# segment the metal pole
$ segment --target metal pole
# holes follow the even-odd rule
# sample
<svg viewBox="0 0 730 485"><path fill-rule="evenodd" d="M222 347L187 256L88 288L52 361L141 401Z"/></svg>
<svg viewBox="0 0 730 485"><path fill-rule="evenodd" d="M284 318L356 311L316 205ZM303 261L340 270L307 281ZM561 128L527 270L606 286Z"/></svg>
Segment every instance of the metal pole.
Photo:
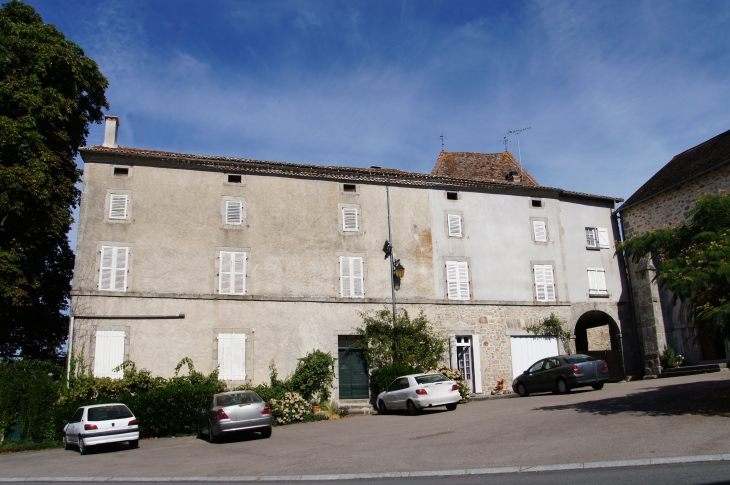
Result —
<svg viewBox="0 0 730 485"><path fill-rule="evenodd" d="M392 239L391 218L390 207L389 184L389 177L387 180L386 190L387 202L388 220L389 242L391 246L390 261L390 271L391 285L392 301L393 323L395 328L396 322L396 300L394 282L394 272L393 243Z"/></svg>
<svg viewBox="0 0 730 485"><path fill-rule="evenodd" d="M74 316L70 316L69 334L69 338L67 352L67 388L69 387L70 383L69 384L70 379L71 365L72 353L73 349L74 327Z"/></svg>

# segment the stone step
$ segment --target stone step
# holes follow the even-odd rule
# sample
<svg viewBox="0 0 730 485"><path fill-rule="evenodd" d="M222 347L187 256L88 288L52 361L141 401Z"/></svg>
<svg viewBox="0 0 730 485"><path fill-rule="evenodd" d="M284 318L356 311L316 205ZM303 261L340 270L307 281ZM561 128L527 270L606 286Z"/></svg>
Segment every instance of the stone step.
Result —
<svg viewBox="0 0 730 485"><path fill-rule="evenodd" d="M679 376L694 375L719 372L728 370L727 363L716 363L712 364L704 364L678 367L674 368L669 368L663 369L662 373L656 377L662 378L675 377Z"/></svg>
<svg viewBox="0 0 730 485"><path fill-rule="evenodd" d="M347 409L349 414L354 415L365 415L374 414L375 412L372 405L370 403L369 399L344 399L339 401L338 405L341 408Z"/></svg>

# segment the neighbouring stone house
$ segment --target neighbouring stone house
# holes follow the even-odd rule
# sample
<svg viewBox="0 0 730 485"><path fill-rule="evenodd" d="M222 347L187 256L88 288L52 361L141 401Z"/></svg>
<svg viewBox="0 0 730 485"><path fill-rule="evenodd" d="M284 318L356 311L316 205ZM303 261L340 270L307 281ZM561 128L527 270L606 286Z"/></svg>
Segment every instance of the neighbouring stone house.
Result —
<svg viewBox="0 0 730 485"><path fill-rule="evenodd" d="M687 213L693 206L698 196L703 193L726 193L730 187L730 130L677 155L622 204L618 209L624 238L628 239L655 229L674 226L685 221ZM698 363L704 361L726 360L730 347L728 342L721 340L713 341L699 340L687 307L680 301L675 302L672 293L658 286L653 280L657 270L650 258L646 258L638 264L629 263L630 282L644 376L655 376L661 373L661 355L665 347L669 345L683 355L688 363Z"/></svg>
<svg viewBox="0 0 730 485"><path fill-rule="evenodd" d="M524 329L554 313L568 322L578 350L612 352L619 358L614 370L623 372L621 354L633 355L629 306L621 264L614 255L618 231L613 212L617 199L540 186L510 154L442 153L431 175L377 167L365 168L308 165L117 147L118 121L108 116L104 145L80 149L85 164L72 303L73 348L99 375L118 376L112 369L126 358L157 375L169 376L182 357L192 358L198 370L209 372L220 366L221 378L232 384L266 382L272 360L282 376L294 370L298 358L315 348L330 352L339 359L334 397L367 398L367 374L360 357L348 349L362 323L361 313L391 305L391 273L381 248L388 237L388 199L390 208L394 253L406 269L397 297L397 305L415 315L421 311L450 339L450 353L443 358L466 373L473 392L489 392L501 376L509 381L536 359L559 351L556 340L531 337Z"/></svg>

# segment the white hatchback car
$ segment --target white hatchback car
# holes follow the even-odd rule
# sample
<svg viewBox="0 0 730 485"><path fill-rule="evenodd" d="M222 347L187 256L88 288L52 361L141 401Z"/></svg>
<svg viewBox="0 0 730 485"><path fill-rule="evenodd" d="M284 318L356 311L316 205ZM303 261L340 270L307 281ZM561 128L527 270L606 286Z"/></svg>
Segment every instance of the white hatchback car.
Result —
<svg viewBox="0 0 730 485"><path fill-rule="evenodd" d="M139 432L138 421L126 405L119 403L84 406L77 409L70 421L64 421L63 440L66 451L73 445L77 446L80 454L87 454L89 446L127 441L130 448L138 448Z"/></svg>
<svg viewBox="0 0 730 485"><path fill-rule="evenodd" d="M445 406L448 411L455 410L461 399L458 384L441 374L436 373L432 374L414 374L400 377L394 380L387 390L379 394L376 400L380 415L392 410L406 410L413 416L425 408Z"/></svg>

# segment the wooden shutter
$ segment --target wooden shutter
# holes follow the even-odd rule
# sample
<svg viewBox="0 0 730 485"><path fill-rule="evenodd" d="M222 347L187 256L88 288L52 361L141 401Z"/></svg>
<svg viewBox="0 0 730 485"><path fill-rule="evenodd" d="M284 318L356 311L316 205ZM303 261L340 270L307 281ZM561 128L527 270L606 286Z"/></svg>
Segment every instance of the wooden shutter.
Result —
<svg viewBox="0 0 730 485"><path fill-rule="evenodd" d="M123 194L111 194L110 199L110 206L109 219L120 220L125 220L127 217L128 200L128 196Z"/></svg>
<svg viewBox="0 0 730 485"><path fill-rule="evenodd" d="M598 289L598 285L596 279L596 273L595 269L591 268L588 268L589 295L590 294L595 293L597 293Z"/></svg>
<svg viewBox="0 0 730 485"><path fill-rule="evenodd" d="M533 269L534 275L537 301L555 301L555 293L553 273L553 269L552 265L534 265Z"/></svg>
<svg viewBox="0 0 730 485"><path fill-rule="evenodd" d="M364 287L363 264L363 258L359 257L351 257L352 271L352 296L358 298L364 297Z"/></svg>
<svg viewBox="0 0 730 485"><path fill-rule="evenodd" d="M589 294L606 294L607 292L605 277L605 270L602 268L588 268L589 288Z"/></svg>
<svg viewBox="0 0 730 485"><path fill-rule="evenodd" d="M469 300L468 270L468 266L467 262L453 261L447 261L446 264L447 288L447 297L451 300Z"/></svg>
<svg viewBox="0 0 730 485"><path fill-rule="evenodd" d="M247 256L245 252L234 252L220 251L220 257L219 280L219 294L237 294L241 295L245 294L245 282L246 260Z"/></svg>
<svg viewBox="0 0 730 485"><path fill-rule="evenodd" d="M246 335L235 333L220 333L218 336L218 352L219 378L222 380L245 380L245 345Z"/></svg>
<svg viewBox="0 0 730 485"><path fill-rule="evenodd" d="M589 227L585 228L586 239L586 243L587 247L591 247L593 248L598 247L597 238L597 236L595 228L587 228Z"/></svg>
<svg viewBox="0 0 730 485"><path fill-rule="evenodd" d="M347 298L360 298L364 297L364 281L363 258L359 257L340 257L340 274L341 296Z"/></svg>
<svg viewBox="0 0 730 485"><path fill-rule="evenodd" d="M342 208L343 216L343 231L358 231L358 212L357 208Z"/></svg>
<svg viewBox="0 0 730 485"><path fill-rule="evenodd" d="M447 214L448 230L448 237L462 237L462 231L461 216L457 214Z"/></svg>
<svg viewBox="0 0 730 485"><path fill-rule="evenodd" d="M534 238L536 242L547 242L547 235L545 223L544 221L533 221Z"/></svg>
<svg viewBox="0 0 730 485"><path fill-rule="evenodd" d="M113 371L114 369L122 364L124 360L125 342L125 331L96 331L96 342L94 362L94 375L97 377L110 377L114 379L118 379L123 377L123 370Z"/></svg>
<svg viewBox="0 0 730 485"><path fill-rule="evenodd" d="M553 274L553 265L544 265L543 268L545 281L547 300L551 302L555 301L555 290Z"/></svg>
<svg viewBox="0 0 730 485"><path fill-rule="evenodd" d="M598 239L598 243L601 249L602 248L606 248L606 249L610 248L610 246L607 228L597 228Z"/></svg>
<svg viewBox="0 0 730 485"><path fill-rule="evenodd" d="M226 225L242 225L242 201L226 201Z"/></svg>
<svg viewBox="0 0 730 485"><path fill-rule="evenodd" d="M115 247L103 246L101 250L99 289L107 291L126 291L128 264L128 248L124 247Z"/></svg>

